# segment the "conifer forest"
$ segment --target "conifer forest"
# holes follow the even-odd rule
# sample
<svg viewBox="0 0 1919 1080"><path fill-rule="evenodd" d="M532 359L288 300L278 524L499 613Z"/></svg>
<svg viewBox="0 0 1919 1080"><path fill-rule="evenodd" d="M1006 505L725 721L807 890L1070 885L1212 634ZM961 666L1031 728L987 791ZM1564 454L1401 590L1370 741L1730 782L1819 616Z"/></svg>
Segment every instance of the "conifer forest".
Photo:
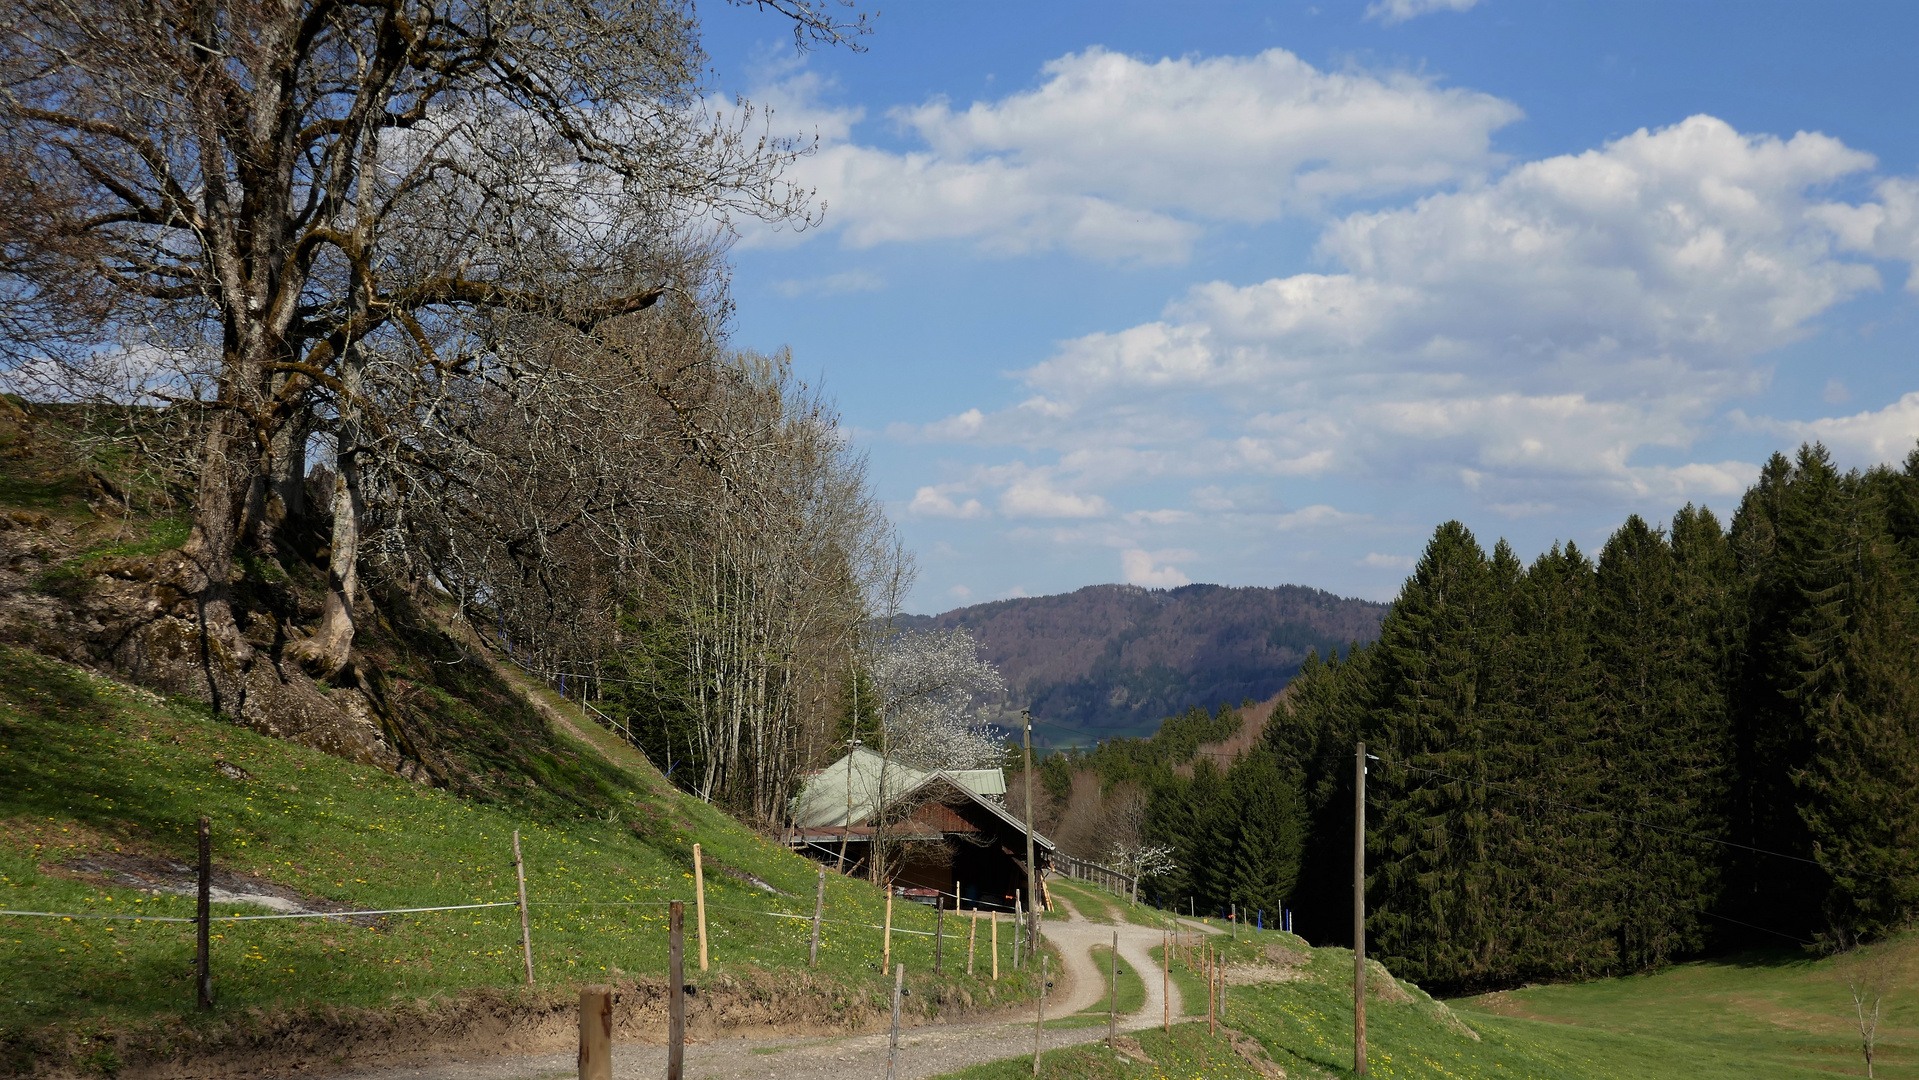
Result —
<svg viewBox="0 0 1919 1080"><path fill-rule="evenodd" d="M1069 759L1095 770L1107 786L1136 781L1147 791L1145 836L1172 849L1175 868L1142 887L1167 906L1239 910L1270 921L1285 907L1314 942L1349 941L1355 744L1368 746L1366 920L1372 955L1423 985L1468 989L1639 972L1711 949L1880 936L1909 924L1919 899L1919 641L1919 451L1899 469L1840 472L1820 445L1771 458L1728 522L1691 504L1664 525L1629 516L1595 555L1564 542L1525 566L1502 540L1490 549L1457 521L1439 525L1387 617L1378 641L1307 661L1252 751L1224 760L1194 750L1237 729L1237 716L1191 711L1150 740L1115 740L1052 765L1050 779L1063 785Z"/></svg>

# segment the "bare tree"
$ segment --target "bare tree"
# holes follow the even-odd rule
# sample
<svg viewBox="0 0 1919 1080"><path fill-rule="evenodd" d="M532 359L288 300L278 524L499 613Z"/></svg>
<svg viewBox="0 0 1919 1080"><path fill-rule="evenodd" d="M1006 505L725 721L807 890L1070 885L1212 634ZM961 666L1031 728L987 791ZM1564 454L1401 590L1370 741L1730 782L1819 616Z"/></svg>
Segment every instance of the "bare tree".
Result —
<svg viewBox="0 0 1919 1080"><path fill-rule="evenodd" d="M500 341L494 328L519 316L588 336L684 287L680 254L703 222L720 229L736 214L804 223L807 198L779 179L800 145L758 135L750 109L709 106L692 6L679 0L205 0L15 0L0 17L0 155L19 175L2 178L3 311L15 377L58 380L115 348L205 374L204 386L165 379L148 392L206 408L188 554L202 629L212 646L242 668L252 661L228 600L235 546L245 538L272 551L274 524L302 479L290 466L302 443L285 433L328 398L337 450L333 600L305 656L322 669L339 667L351 642L362 452L374 406L369 370L403 363L433 377L396 382L449 394ZM858 29L832 17L824 0L761 2L791 17L802 40L835 41ZM433 412L424 398L400 395L410 412L374 434L404 442L404 428Z"/></svg>
<svg viewBox="0 0 1919 1080"><path fill-rule="evenodd" d="M1896 955L1888 942L1862 943L1843 930L1836 934L1838 951L1835 956L1835 970L1847 987L1855 1009L1855 1016L1868 1078L1873 1077L1878 1029L1885 1000L1894 988L1898 969Z"/></svg>

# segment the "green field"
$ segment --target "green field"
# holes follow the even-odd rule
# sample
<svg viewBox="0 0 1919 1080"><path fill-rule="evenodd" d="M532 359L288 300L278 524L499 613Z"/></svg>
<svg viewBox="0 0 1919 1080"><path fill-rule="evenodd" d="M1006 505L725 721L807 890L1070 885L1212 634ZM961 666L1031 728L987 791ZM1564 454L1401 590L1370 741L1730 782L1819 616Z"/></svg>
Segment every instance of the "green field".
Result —
<svg viewBox="0 0 1919 1080"><path fill-rule="evenodd" d="M1381 968L1369 976L1368 1024L1371 1076L1391 1078L1586 1080L1805 1080L1865 1073L1850 998L1833 960L1782 950L1683 964L1644 976L1522 989L1440 1003L1410 984L1395 981L1382 993ZM1229 989L1222 1024L1253 1038L1289 1076L1352 1076L1352 954L1344 949L1311 949L1290 934L1241 931L1239 942L1222 933L1209 939L1232 966L1259 964L1288 974ZM1045 1075L1069 1080L1138 1080L1174 1076L1240 1077L1260 1074L1221 1037L1208 1037L1203 1021L1176 1026L1170 1041L1151 1029L1136 1035L1151 1067L1094 1045L1048 1054ZM1892 943L1899 973L1881 1023L1874 1073L1890 1080L1919 1078L1919 934ZM1177 950L1170 970L1191 1012L1205 1013L1206 982ZM973 1080L1030 1074L1030 1060L1001 1062L952 1075ZM1079 881L1065 888L1079 906L1127 907L1121 901Z"/></svg>
<svg viewBox="0 0 1919 1080"><path fill-rule="evenodd" d="M193 863L195 819L212 818L217 870L291 890L312 903L376 909L496 902L515 897L510 837L523 832L537 982L543 987L665 973L667 901L687 900L690 980L764 985L806 968L810 923L769 913L811 916L817 865L779 848L704 804L665 787L640 756L601 731L582 732L597 748L555 732L560 757L600 763L594 783L621 791L617 805L598 816L485 804L231 726L190 701L167 700L23 651L0 647L0 908L27 911L191 916L193 900L113 883L113 867ZM481 990L512 995L523 980L517 911L506 907L382 918L363 925L304 920L216 923L212 952L217 1008L212 1019L192 1014L191 924L0 916L0 1048L18 1065L77 1031L122 1031L313 1007L389 1008ZM892 982L880 973L883 895L865 883L829 873L821 972L803 985L826 1002L827 1016L886 1008ZM908 966L914 1008L1020 997L1027 975L1002 962L1000 982L960 974L932 978L933 939L900 932L893 937L893 959ZM699 975L693 938L692 844L703 844L713 971ZM896 905L895 927L932 931L934 913L916 905ZM215 915L263 913L252 906L216 904ZM948 959L964 944L948 919Z"/></svg>

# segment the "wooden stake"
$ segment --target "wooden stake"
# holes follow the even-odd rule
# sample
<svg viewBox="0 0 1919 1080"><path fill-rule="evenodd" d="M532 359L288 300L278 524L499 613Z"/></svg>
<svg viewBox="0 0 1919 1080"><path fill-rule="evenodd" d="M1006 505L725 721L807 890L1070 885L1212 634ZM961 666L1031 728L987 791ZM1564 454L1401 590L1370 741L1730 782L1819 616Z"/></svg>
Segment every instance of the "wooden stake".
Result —
<svg viewBox="0 0 1919 1080"><path fill-rule="evenodd" d="M899 1039L901 1004L903 994L904 964L900 963L896 969L896 980L892 1000L891 1029L887 1074L887 1080L897 1080L896 1063Z"/></svg>
<svg viewBox="0 0 1919 1080"><path fill-rule="evenodd" d="M1038 1003L1038 1014L1035 1031L1035 1044L1033 1064L1033 1075L1037 1077L1041 1076L1041 1037L1043 1030L1045 1015L1046 992L1048 985L1049 972L1048 972L1050 956L1043 954Z"/></svg>
<svg viewBox="0 0 1919 1080"><path fill-rule="evenodd" d="M210 1010L213 1006L210 964L210 946L211 836L210 819L203 816L198 821L197 941L196 946L196 1007L201 1010Z"/></svg>
<svg viewBox="0 0 1919 1080"><path fill-rule="evenodd" d="M975 973L975 960L977 933L978 914L977 909L972 915L968 938L967 974L971 978Z"/></svg>
<svg viewBox="0 0 1919 1080"><path fill-rule="evenodd" d="M819 951L825 889L825 871L822 865L818 870L818 880L816 896L816 908L812 923L810 954L810 966L817 968L819 961Z"/></svg>
<svg viewBox="0 0 1919 1080"><path fill-rule="evenodd" d="M515 830L513 836L514 861L518 888L518 903L521 924L525 983L529 986L534 985L534 971L530 940L530 921L526 891L524 867L519 831Z"/></svg>
<svg viewBox="0 0 1919 1080"><path fill-rule="evenodd" d="M1172 958L1171 931L1163 931L1162 965L1162 992L1165 1032L1170 1036L1170 999L1169 988L1170 980L1169 971Z"/></svg>
<svg viewBox="0 0 1919 1080"><path fill-rule="evenodd" d="M890 941L893 913L893 896L889 889L886 900L886 904L883 937L883 959L882 970L891 967L890 954Z"/></svg>
<svg viewBox="0 0 1919 1080"><path fill-rule="evenodd" d="M1355 971L1354 980L1354 1013L1355 1017L1354 1070L1356 1075L1368 1075L1366 1040L1365 985L1365 899L1364 895L1366 754L1364 742L1357 743L1355 766L1355 822L1353 878L1353 926Z"/></svg>
<svg viewBox="0 0 1919 1080"><path fill-rule="evenodd" d="M666 1080L684 1080L684 1041L685 1019L684 982L684 903L676 900L669 903L669 1006Z"/></svg>
<svg viewBox="0 0 1919 1080"><path fill-rule="evenodd" d="M705 973L709 967L707 921L704 894L702 849L700 843L694 843L693 848L693 861L695 878L700 970Z"/></svg>
<svg viewBox="0 0 1919 1080"><path fill-rule="evenodd" d="M1022 967L1022 919L1021 898L1018 890L1016 890L1013 917L1012 934L1013 932L1012 951L1013 968L1019 971Z"/></svg>
<svg viewBox="0 0 1919 1080"><path fill-rule="evenodd" d="M1204 974L1207 982L1208 996L1208 1012L1209 1034L1216 1034L1217 1028L1216 1000L1213 975L1214 955L1210 941L1205 946Z"/></svg>
<svg viewBox="0 0 1919 1080"><path fill-rule="evenodd" d="M1117 981L1119 970L1118 936L1116 929L1113 934L1111 961L1111 987L1109 1003L1109 1023L1108 1048L1112 1048L1117 1035Z"/></svg>
<svg viewBox="0 0 1919 1080"><path fill-rule="evenodd" d="M611 1008L612 996L610 989L604 986L586 986L581 988L579 996L579 1044L577 1060L579 1080L612 1080L611 1044L612 1022Z"/></svg>
<svg viewBox="0 0 1919 1080"><path fill-rule="evenodd" d="M992 977L995 982L999 979L999 955L997 947L997 928L998 920L996 911L989 914L991 925Z"/></svg>

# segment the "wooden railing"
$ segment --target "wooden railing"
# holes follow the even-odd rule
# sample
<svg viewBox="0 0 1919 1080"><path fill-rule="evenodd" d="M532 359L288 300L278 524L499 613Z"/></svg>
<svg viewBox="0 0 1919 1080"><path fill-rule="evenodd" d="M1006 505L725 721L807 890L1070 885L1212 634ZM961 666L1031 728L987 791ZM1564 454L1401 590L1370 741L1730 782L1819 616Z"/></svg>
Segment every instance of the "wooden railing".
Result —
<svg viewBox="0 0 1919 1080"><path fill-rule="evenodd" d="M1107 866L1059 852L1054 855L1053 866L1055 871L1065 876L1094 883L1137 902L1138 878Z"/></svg>

